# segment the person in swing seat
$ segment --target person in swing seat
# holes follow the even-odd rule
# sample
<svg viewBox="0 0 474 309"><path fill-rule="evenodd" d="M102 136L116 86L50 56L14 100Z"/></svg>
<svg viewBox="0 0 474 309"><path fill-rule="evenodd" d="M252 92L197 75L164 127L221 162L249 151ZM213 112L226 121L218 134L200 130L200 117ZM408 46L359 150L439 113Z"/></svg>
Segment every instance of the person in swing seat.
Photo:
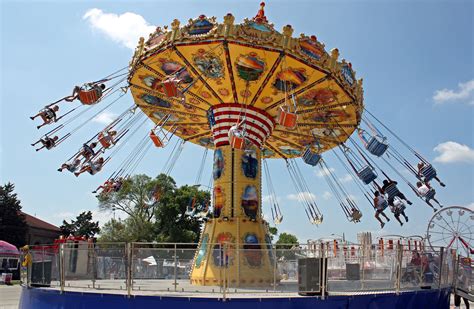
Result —
<svg viewBox="0 0 474 309"><path fill-rule="evenodd" d="M422 171L425 166L427 166L425 162L421 161L420 161L417 166L418 170L418 175L417 175L419 179L422 179L424 177ZM436 176L432 178L439 182L439 184L443 187L447 186ZM426 183L429 181L423 181Z"/></svg>
<svg viewBox="0 0 474 309"><path fill-rule="evenodd" d="M65 101L70 102L74 101L74 100L80 98L78 99L82 102L81 103L89 105L94 103L98 101L102 96L103 92L106 88L106 85L102 83L103 84L94 84L91 83L87 84L88 88L79 86L75 86L71 95L64 98ZM92 93L90 92L95 92L93 96L92 96L86 101L81 100L82 97L87 97L87 93Z"/></svg>
<svg viewBox="0 0 474 309"><path fill-rule="evenodd" d="M79 168L81 164L81 160L80 159L76 159L71 163L63 163L59 169L58 167L58 171L61 172L66 169L67 170L72 173L75 173Z"/></svg>
<svg viewBox="0 0 474 309"><path fill-rule="evenodd" d="M435 197L436 191L426 182L424 183L418 180L417 185L417 190L419 195L423 198L424 198L426 203L435 210L437 209L430 202L431 199L435 202L442 208L443 206ZM430 192L431 189L433 193L430 197L428 194L429 191Z"/></svg>
<svg viewBox="0 0 474 309"><path fill-rule="evenodd" d="M401 226L403 226L403 222L400 219L400 215L402 215L407 223L409 220L404 211L404 207L403 202L400 201L402 200L396 199L393 204L394 205L390 205L391 212L395 215L394 216Z"/></svg>
<svg viewBox="0 0 474 309"><path fill-rule="evenodd" d="M387 202L384 196L378 191L377 190L374 194L374 207L376 210L375 217L380 223L382 228L384 227L385 223L381 220L380 215L381 214L389 223L390 219L385 215L384 210L386 208Z"/></svg>
<svg viewBox="0 0 474 309"><path fill-rule="evenodd" d="M39 112L35 115L30 117L31 120L33 120L37 117L42 117L40 118L44 121L41 125L37 126L37 130L38 129L46 125L56 122L58 118L56 112L60 111L59 110L59 106L55 105L51 107L46 107Z"/></svg>
<svg viewBox="0 0 474 309"><path fill-rule="evenodd" d="M35 146L36 144L41 143L42 145L41 147L36 149L36 151L40 151L41 149L45 148L48 150L49 150L55 147L58 140L58 136L51 137L47 136L43 137L45 138L41 138L36 142L32 144L31 145L31 146Z"/></svg>
<svg viewBox="0 0 474 309"><path fill-rule="evenodd" d="M94 142L89 145L86 143L84 143L81 149L75 158L76 159L81 159L81 157L84 158L84 163L86 163L90 161L96 154L96 153L94 150L94 149L97 145L98 144Z"/></svg>
<svg viewBox="0 0 474 309"><path fill-rule="evenodd" d="M400 191L397 189L398 192L395 195L391 196L388 197L388 204L392 206L393 206L394 199L395 197L399 197L400 199L404 200L410 205L412 205L412 202L408 200L404 194ZM381 189L381 193L384 194L386 193L386 189L391 185L396 186L398 183L395 181L389 180L385 179L387 180L383 180L383 185Z"/></svg>
<svg viewBox="0 0 474 309"><path fill-rule="evenodd" d="M92 175L94 175L101 171L102 168L105 161L103 157L99 157L98 159L94 161L90 161L83 165L79 171L74 173L75 176L77 177L81 174L85 172L87 172Z"/></svg>

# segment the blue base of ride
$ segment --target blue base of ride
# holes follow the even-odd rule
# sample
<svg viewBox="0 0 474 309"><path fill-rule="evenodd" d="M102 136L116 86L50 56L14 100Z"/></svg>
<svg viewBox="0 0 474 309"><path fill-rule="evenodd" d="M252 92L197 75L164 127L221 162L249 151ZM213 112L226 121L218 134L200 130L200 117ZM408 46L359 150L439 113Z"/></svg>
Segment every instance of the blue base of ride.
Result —
<svg viewBox="0 0 474 309"><path fill-rule="evenodd" d="M26 309L33 308L37 309L66 308L110 308L118 309L123 308L171 308L175 309L186 308L201 309L226 308L237 309L246 308L273 309L298 308L307 309L322 308L378 308L389 309L401 308L405 309L416 308L449 309L450 289L438 289L403 292L398 295L394 293L346 296L330 296L323 300L318 297L240 298L232 298L224 300L216 298L179 297L141 296L133 296L129 298L123 295L92 293L68 292L62 294L57 290L52 290L36 288L24 288L22 290L19 308Z"/></svg>

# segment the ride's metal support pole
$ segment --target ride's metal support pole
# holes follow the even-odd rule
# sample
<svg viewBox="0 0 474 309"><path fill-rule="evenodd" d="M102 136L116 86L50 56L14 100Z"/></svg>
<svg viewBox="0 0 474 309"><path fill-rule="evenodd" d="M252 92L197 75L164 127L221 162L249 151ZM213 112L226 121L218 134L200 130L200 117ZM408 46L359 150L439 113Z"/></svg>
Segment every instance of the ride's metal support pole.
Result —
<svg viewBox="0 0 474 309"><path fill-rule="evenodd" d="M321 245L321 249L322 255L321 253L322 263L319 265L322 265L322 270L321 295L321 299L324 300L325 300L326 287L326 263L324 243L322 243Z"/></svg>
<svg viewBox="0 0 474 309"><path fill-rule="evenodd" d="M65 283L65 262L64 243L61 243L60 245L59 258L59 262L60 280L60 289L61 293L64 293Z"/></svg>
<svg viewBox="0 0 474 309"><path fill-rule="evenodd" d="M361 289L364 289L365 271L365 253L368 251L363 247L361 248L363 249L358 251L362 253L361 261L362 267L362 276L361 285Z"/></svg>
<svg viewBox="0 0 474 309"><path fill-rule="evenodd" d="M97 256L95 243L93 243L92 246L92 266L93 275L92 284L93 289L95 289L95 285L97 277Z"/></svg>
<svg viewBox="0 0 474 309"><path fill-rule="evenodd" d="M457 277L458 279L459 265L460 259L460 255L456 255L454 259L453 258L455 265L453 265L453 274L452 285L454 293L458 292L457 291L458 283Z"/></svg>
<svg viewBox="0 0 474 309"><path fill-rule="evenodd" d="M396 277L396 294L399 295L400 291L400 286L401 276L403 257L403 248L401 244L398 244L397 247L397 258Z"/></svg>
<svg viewBox="0 0 474 309"><path fill-rule="evenodd" d="M177 245L175 242L174 247L174 279L174 284L173 282L174 288L175 293L177 290Z"/></svg>
<svg viewBox="0 0 474 309"><path fill-rule="evenodd" d="M227 245L228 244L224 243L223 254L223 269L224 267L223 274L223 279L222 283L223 287L223 300L225 303L226 299L226 291L227 287L226 286L226 278L227 260ZM222 264L222 260L221 258L221 262Z"/></svg>
<svg viewBox="0 0 474 309"><path fill-rule="evenodd" d="M274 266L273 269L273 289L274 293L276 290L276 286L277 268L277 260L276 247L277 246L271 245L275 247L273 247L273 252L270 252L269 257L270 255L270 254L274 254L273 259Z"/></svg>
<svg viewBox="0 0 474 309"><path fill-rule="evenodd" d="M443 270L444 252L444 247L441 247L439 257L440 257L439 264L439 279L438 286L439 290L441 288L442 278Z"/></svg>
<svg viewBox="0 0 474 309"><path fill-rule="evenodd" d="M41 258L42 266L42 284L45 284L45 279L44 268L45 258L44 245L42 248L42 260Z"/></svg>
<svg viewBox="0 0 474 309"><path fill-rule="evenodd" d="M126 281L127 297L129 298L131 297L132 283L132 260L133 256L132 247L132 243L128 243L126 244L127 260L127 274Z"/></svg>

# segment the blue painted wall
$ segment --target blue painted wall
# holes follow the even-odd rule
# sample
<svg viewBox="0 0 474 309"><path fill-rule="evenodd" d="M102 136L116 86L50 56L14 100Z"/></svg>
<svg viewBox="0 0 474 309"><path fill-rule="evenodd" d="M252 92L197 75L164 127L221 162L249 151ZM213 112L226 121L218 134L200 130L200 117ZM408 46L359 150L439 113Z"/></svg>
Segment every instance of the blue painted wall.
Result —
<svg viewBox="0 0 474 309"><path fill-rule="evenodd" d="M128 297L121 295L90 293L66 292L62 294L55 290L48 290L36 288L23 288L20 303L21 309L86 308L111 308L115 309L130 308L167 308L178 309L182 308L205 309L223 308L230 309L251 309L255 308L262 309L300 309L348 308L391 309L401 308L406 309L417 308L449 309L450 289L437 290L426 290L402 293L398 296L394 294L388 294L353 296L332 296L325 300L314 297L280 298L259 298L232 299L224 301L214 298L161 297L145 296Z"/></svg>

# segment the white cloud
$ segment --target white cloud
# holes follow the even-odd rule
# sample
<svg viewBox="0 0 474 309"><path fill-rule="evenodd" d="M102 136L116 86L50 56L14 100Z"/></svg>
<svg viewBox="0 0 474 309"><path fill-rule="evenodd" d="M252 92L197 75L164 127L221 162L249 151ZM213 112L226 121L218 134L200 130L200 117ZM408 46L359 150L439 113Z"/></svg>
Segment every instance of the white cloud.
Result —
<svg viewBox="0 0 474 309"><path fill-rule="evenodd" d="M435 147L434 151L440 153L434 160L435 162L446 163L463 162L470 163L474 163L474 150L469 147L469 146L452 141L448 141L440 144Z"/></svg>
<svg viewBox="0 0 474 309"><path fill-rule="evenodd" d="M94 29L98 30L114 41L130 49L135 49L138 43L139 37L143 37L148 38L149 34L155 31L155 26L151 25L140 15L134 13L128 12L119 15L112 13L104 13L102 10L95 8L89 10L84 14L83 19L88 21L89 25Z"/></svg>
<svg viewBox="0 0 474 309"><path fill-rule="evenodd" d="M322 197L324 200L328 200L332 198L332 194L330 192L326 191L325 191L322 196Z"/></svg>
<svg viewBox="0 0 474 309"><path fill-rule="evenodd" d="M351 182L353 179L351 175L349 174L345 174L343 177L339 178L339 181L343 183Z"/></svg>
<svg viewBox="0 0 474 309"><path fill-rule="evenodd" d="M315 171L316 176L321 178L327 175L329 175L328 171L325 167L325 169L320 168L319 170ZM332 174L335 170L334 168L329 168L329 170Z"/></svg>
<svg viewBox="0 0 474 309"><path fill-rule="evenodd" d="M117 116L116 114L106 111L105 111L96 116L92 121L101 124L109 125Z"/></svg>
<svg viewBox="0 0 474 309"><path fill-rule="evenodd" d="M291 194L287 195L287 199L291 200L295 200L300 202L304 200L305 199L316 199L316 197L313 193L309 192L303 192L301 195L297 194Z"/></svg>
<svg viewBox="0 0 474 309"><path fill-rule="evenodd" d="M474 211L474 202L471 203L467 205L466 204L466 208L470 209Z"/></svg>
<svg viewBox="0 0 474 309"><path fill-rule="evenodd" d="M471 105L474 105L474 79L463 83L458 83L458 90L444 89L435 91L433 98L436 104L441 104L450 102L461 101L466 102Z"/></svg>

